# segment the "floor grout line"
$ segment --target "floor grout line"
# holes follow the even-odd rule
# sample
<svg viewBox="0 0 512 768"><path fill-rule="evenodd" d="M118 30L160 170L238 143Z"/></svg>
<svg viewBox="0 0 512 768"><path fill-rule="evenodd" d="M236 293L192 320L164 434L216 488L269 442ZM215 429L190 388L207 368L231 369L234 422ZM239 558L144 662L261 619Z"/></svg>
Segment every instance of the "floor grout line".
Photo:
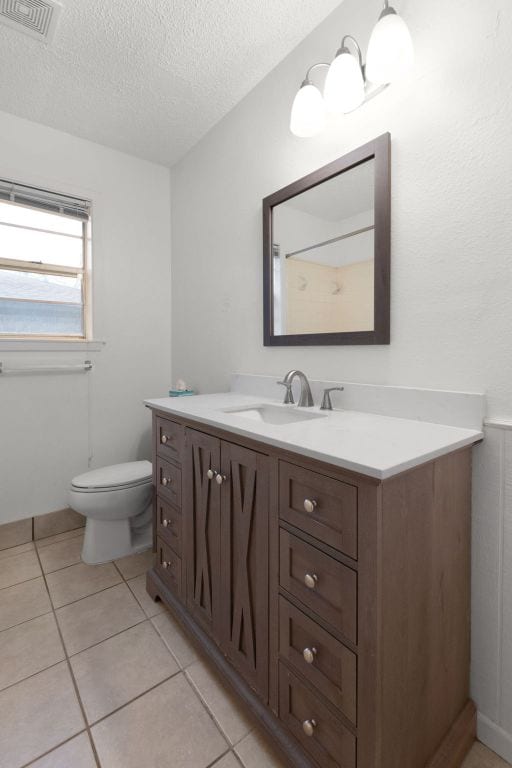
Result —
<svg viewBox="0 0 512 768"><path fill-rule="evenodd" d="M144 619L133 624L106 637L102 640L96 642L74 653L68 654L69 658L72 659L81 654L89 650L98 646L107 641L112 639L125 632L137 626L139 626L149 620L146 616Z"/></svg>
<svg viewBox="0 0 512 768"><path fill-rule="evenodd" d="M58 607L54 608L55 611L59 611L72 605L74 605L96 595L100 594L114 588L118 587L125 582L120 582L103 588L97 591L79 598L63 605ZM134 596L128 585L126 585L131 595ZM52 603L53 606L53 600Z"/></svg>
<svg viewBox="0 0 512 768"><path fill-rule="evenodd" d="M163 679L146 690L138 694L131 699L97 720L90 724L91 729L127 707L128 706L165 683L183 673L179 668L177 671Z"/></svg>
<svg viewBox="0 0 512 768"><path fill-rule="evenodd" d="M46 615L52 614L55 622L64 654L64 658L35 673L4 688L6 690L59 664L66 663L70 674L72 683L83 718L85 728L32 760L23 767L26 768L34 762L49 754L83 733L87 733L90 742L97 768L102 768L92 734L92 728L178 675L182 675L200 703L202 708L207 714L226 743L226 750L215 758L206 768L212 768L229 753L233 754L236 761L242 766L240 759L234 750L234 746L218 722L198 689L192 681L187 672L189 666L184 668L151 620L159 615L147 616L141 603L129 585L130 581L144 575L145 572L126 578L115 562L112 563L119 574L121 581L59 607L55 607L47 580L50 575L78 564L74 563L59 569L47 573L43 572L37 578L42 578L50 601L51 609L45 613L26 620L0 631L0 633L29 622ZM89 724L84 706L73 670L71 659L145 622L151 624L153 629L177 665L176 672L134 697L103 717ZM118 586L123 582L145 616L142 620L73 654L69 654L64 639L57 617L57 611ZM39 549L35 547L35 552L42 571L42 566ZM35 579L27 579L24 583Z"/></svg>
<svg viewBox="0 0 512 768"><path fill-rule="evenodd" d="M40 755L33 760L28 763L23 764L22 768L28 768L41 759L49 755L57 749L63 746L79 736L86 733L85 728L77 733L65 740L61 742L54 747Z"/></svg>
<svg viewBox="0 0 512 768"><path fill-rule="evenodd" d="M0 693L3 693L11 688L24 682L65 662L65 655L60 660L49 665L27 676L0 689Z"/></svg>
<svg viewBox="0 0 512 768"><path fill-rule="evenodd" d="M82 701L74 673L72 667L62 632L58 622L56 613L48 586L45 573L43 575L44 581L49 598L60 639L62 644L68 669L75 692L85 725L85 729L88 735L96 764L97 768L101 768L101 764L99 758L92 736L90 728L87 719L84 705ZM36 551L41 566L41 563L38 550Z"/></svg>
<svg viewBox="0 0 512 768"><path fill-rule="evenodd" d="M211 762L206 765L205 768L213 768L231 752L231 749L227 749L226 751L222 753Z"/></svg>
<svg viewBox="0 0 512 768"><path fill-rule="evenodd" d="M52 613L52 609L51 609L45 612L32 617L16 623L10 626L0 630L0 636L4 632L27 623L41 617Z"/></svg>
<svg viewBox="0 0 512 768"><path fill-rule="evenodd" d="M79 537L80 535L84 535L85 526L82 527L63 532L42 538L37 539L33 539L32 543L38 548L42 546L43 548L64 542L65 541L69 541ZM44 544L48 539L63 535L68 533L73 534L57 541L53 541L49 543Z"/></svg>
<svg viewBox="0 0 512 768"><path fill-rule="evenodd" d="M5 590L10 588L19 586L26 583L37 580L39 578L44 574L42 573L38 575L9 585L3 586L5 587L0 587L0 593Z"/></svg>
<svg viewBox="0 0 512 768"><path fill-rule="evenodd" d="M184 676L189 686L199 700L201 704L216 727L229 746L231 750L233 746L230 739L221 726L213 714L213 712L206 703L201 694L199 690L193 683L186 670L183 671Z"/></svg>

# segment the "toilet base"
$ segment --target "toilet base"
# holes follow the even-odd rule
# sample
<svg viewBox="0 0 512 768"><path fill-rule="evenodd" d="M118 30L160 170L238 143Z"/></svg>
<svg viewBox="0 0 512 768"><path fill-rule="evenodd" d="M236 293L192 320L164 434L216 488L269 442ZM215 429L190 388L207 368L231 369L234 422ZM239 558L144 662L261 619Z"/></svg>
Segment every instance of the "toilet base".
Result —
<svg viewBox="0 0 512 768"><path fill-rule="evenodd" d="M110 562L128 555L142 552L152 547L152 522L133 530L129 519L123 520L100 520L88 517L86 521L84 541L82 551L82 560L87 564L100 564Z"/></svg>

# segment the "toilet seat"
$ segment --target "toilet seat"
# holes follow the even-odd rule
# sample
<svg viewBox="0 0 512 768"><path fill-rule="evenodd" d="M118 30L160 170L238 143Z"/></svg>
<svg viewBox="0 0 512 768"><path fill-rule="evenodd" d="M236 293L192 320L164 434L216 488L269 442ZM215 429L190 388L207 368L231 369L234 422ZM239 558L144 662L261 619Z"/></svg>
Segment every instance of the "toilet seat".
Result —
<svg viewBox="0 0 512 768"><path fill-rule="evenodd" d="M102 493L133 488L151 483L152 479L152 464L148 461L136 461L122 464L113 465L87 472L74 478L71 483L72 491L79 493Z"/></svg>

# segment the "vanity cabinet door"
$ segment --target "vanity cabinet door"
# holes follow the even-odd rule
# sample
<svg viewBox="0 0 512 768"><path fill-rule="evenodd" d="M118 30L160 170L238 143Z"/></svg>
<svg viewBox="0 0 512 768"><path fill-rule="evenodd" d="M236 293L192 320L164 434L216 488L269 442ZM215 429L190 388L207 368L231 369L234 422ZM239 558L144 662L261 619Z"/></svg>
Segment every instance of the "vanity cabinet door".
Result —
<svg viewBox="0 0 512 768"><path fill-rule="evenodd" d="M209 470L216 472L220 470L220 439L187 428L185 441L186 449L184 481L185 485L184 527L186 560L186 589L188 609L202 628L218 642L220 637L220 566L221 562L220 541L220 486L215 482L215 478L208 476Z"/></svg>
<svg viewBox="0 0 512 768"><path fill-rule="evenodd" d="M269 461L268 456L222 441L221 530L222 546L222 625L221 646L223 651L251 687L266 701L268 694L268 518L269 496Z"/></svg>

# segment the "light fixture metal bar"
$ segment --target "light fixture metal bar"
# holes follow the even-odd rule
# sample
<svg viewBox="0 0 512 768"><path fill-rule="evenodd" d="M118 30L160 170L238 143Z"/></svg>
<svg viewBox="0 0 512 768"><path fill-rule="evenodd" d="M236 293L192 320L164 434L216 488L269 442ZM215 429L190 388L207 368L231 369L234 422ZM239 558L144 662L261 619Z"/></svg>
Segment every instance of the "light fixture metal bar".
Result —
<svg viewBox="0 0 512 768"><path fill-rule="evenodd" d="M375 229L375 225L373 225L358 229L346 234L332 238L328 240L317 243L302 249L297 250L286 254L286 259L317 248L329 245L336 242L344 240Z"/></svg>

